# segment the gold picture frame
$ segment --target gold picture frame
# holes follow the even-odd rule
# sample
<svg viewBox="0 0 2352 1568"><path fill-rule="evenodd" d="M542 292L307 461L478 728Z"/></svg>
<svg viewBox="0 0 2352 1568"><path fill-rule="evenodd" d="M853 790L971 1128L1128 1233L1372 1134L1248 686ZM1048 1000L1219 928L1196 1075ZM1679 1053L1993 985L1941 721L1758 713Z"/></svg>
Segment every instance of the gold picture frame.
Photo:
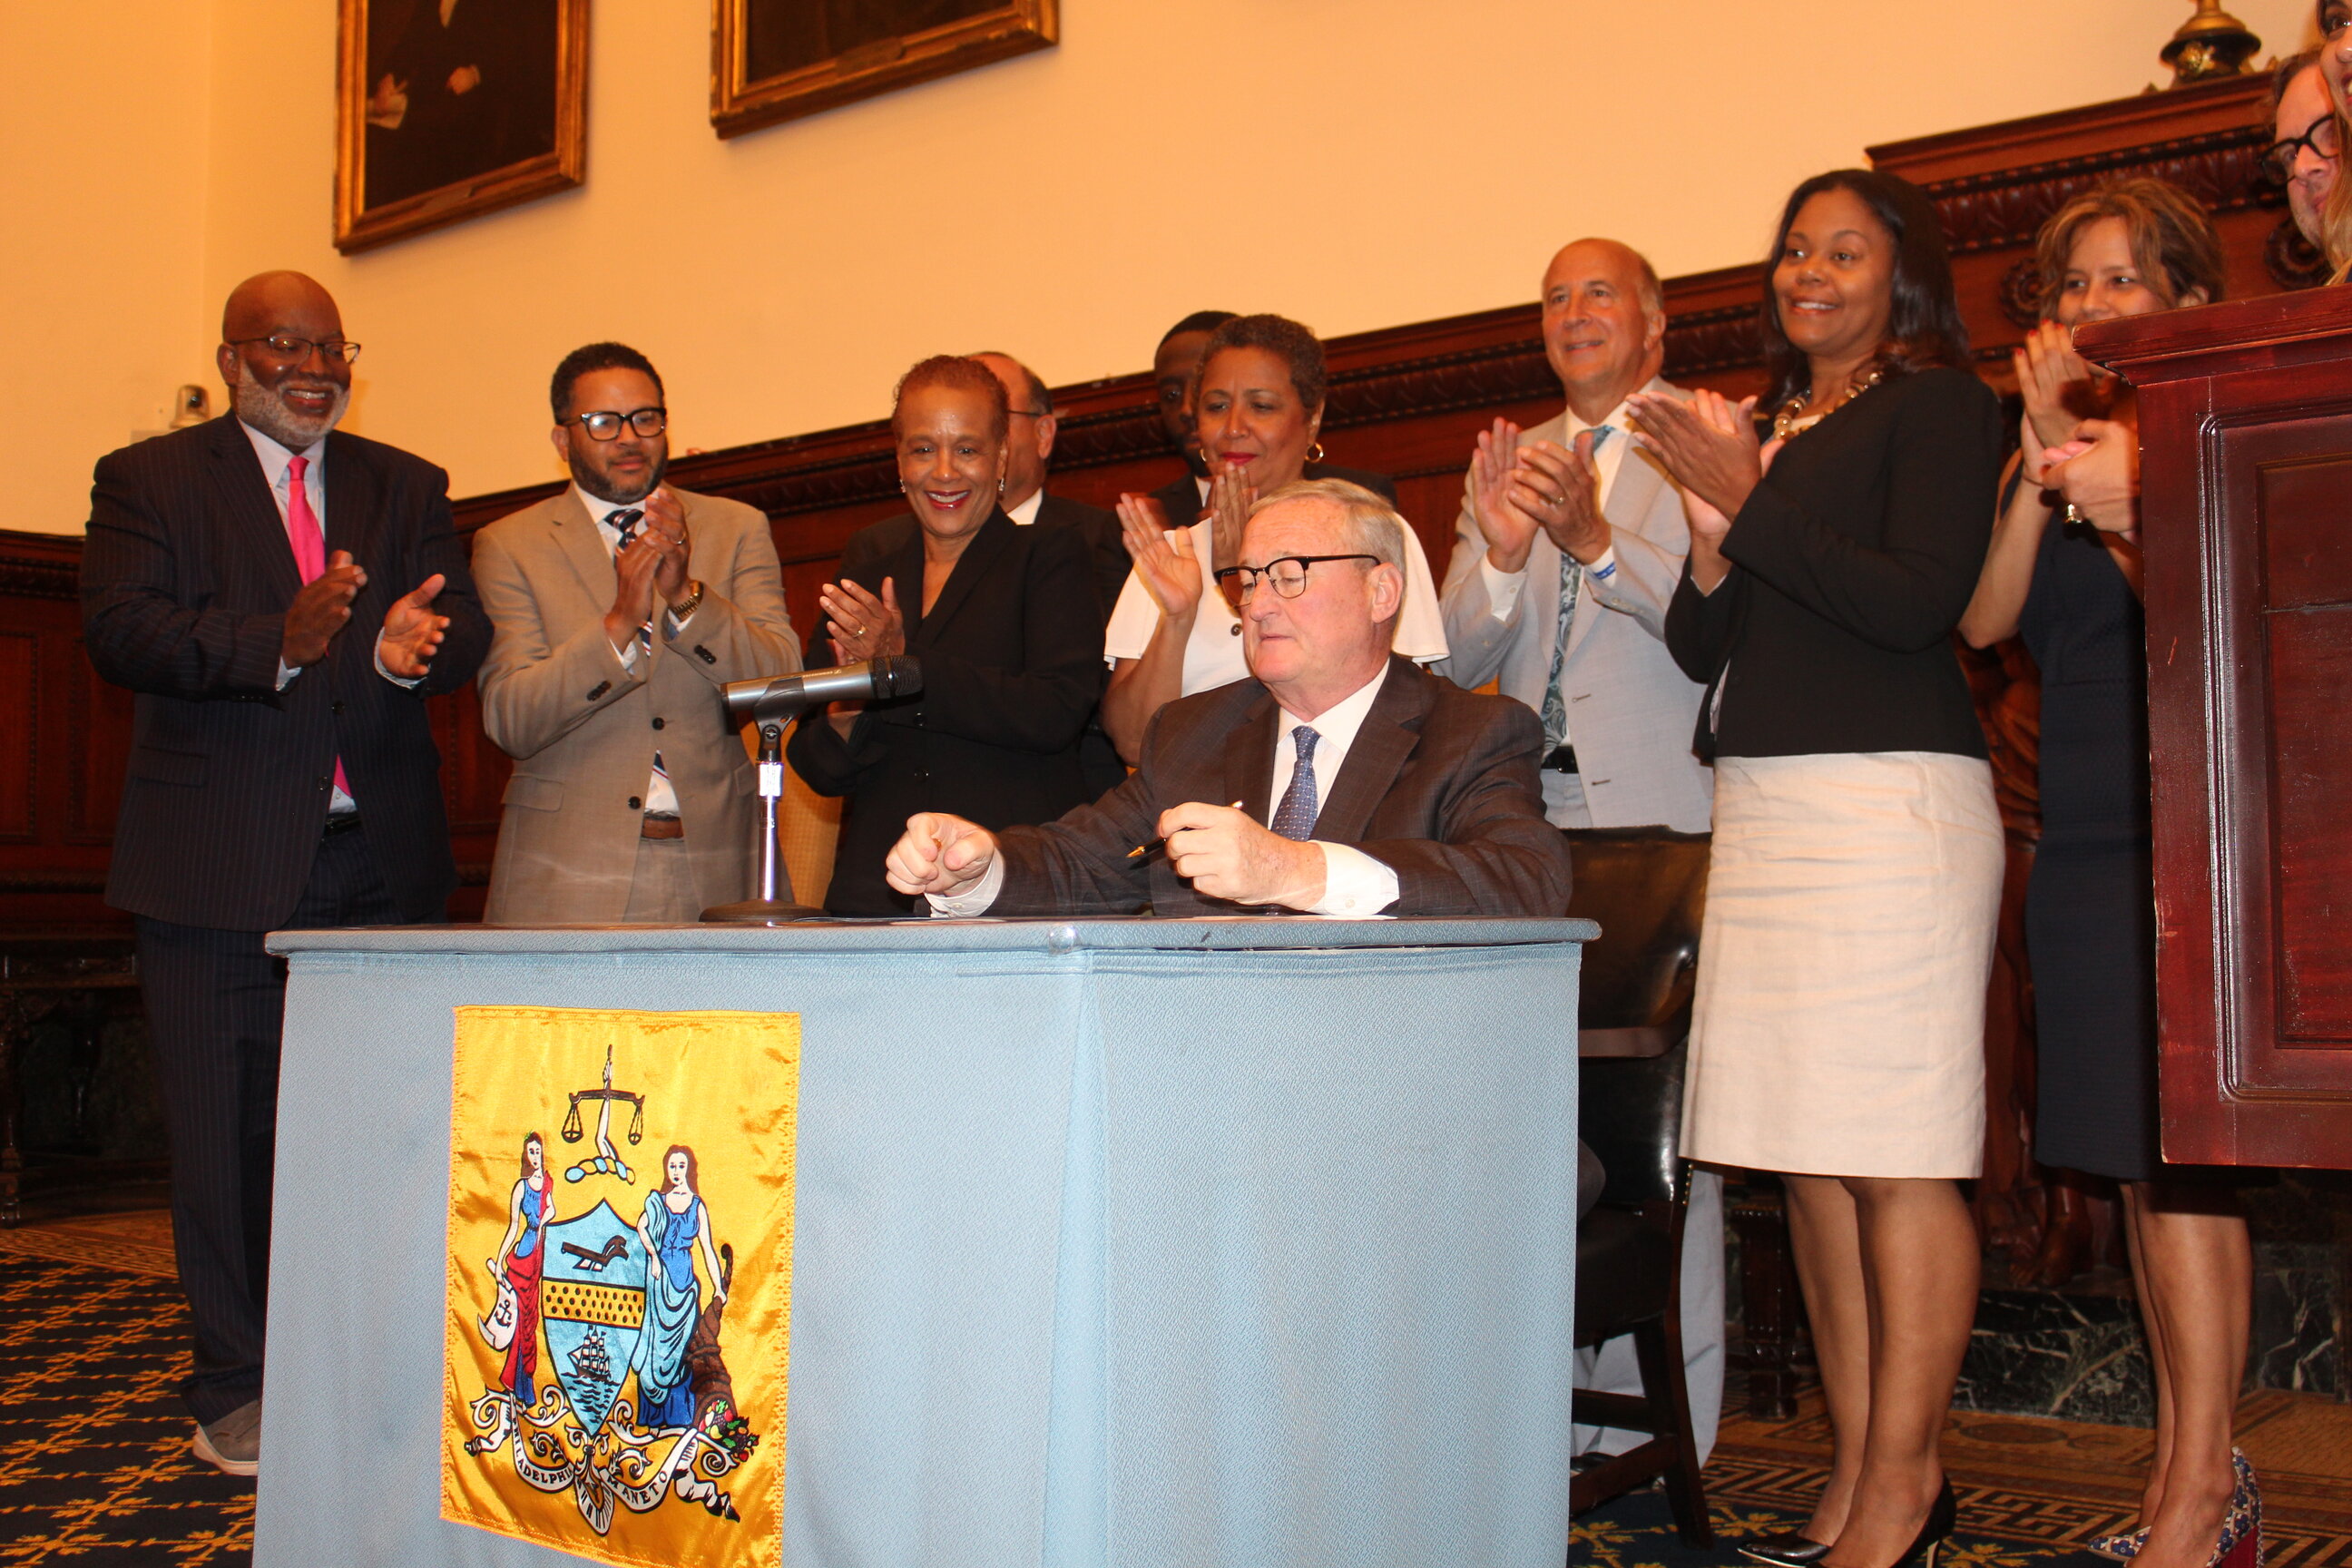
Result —
<svg viewBox="0 0 2352 1568"><path fill-rule="evenodd" d="M1053 46L1058 41L1058 0L714 0L711 121L723 139L936 78Z"/></svg>
<svg viewBox="0 0 2352 1568"><path fill-rule="evenodd" d="M463 221L583 183L588 0L339 0L338 115L334 244L345 255Z"/></svg>

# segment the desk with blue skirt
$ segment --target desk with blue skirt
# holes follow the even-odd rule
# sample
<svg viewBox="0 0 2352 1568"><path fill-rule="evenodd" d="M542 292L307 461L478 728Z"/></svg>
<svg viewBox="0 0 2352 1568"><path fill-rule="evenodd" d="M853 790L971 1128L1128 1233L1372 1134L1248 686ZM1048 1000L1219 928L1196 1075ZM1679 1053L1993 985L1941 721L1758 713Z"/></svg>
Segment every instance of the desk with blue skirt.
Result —
<svg viewBox="0 0 2352 1568"><path fill-rule="evenodd" d="M583 1558L443 1519L440 1489L455 1007L475 1005L796 1013L801 1033L781 1560L788 1565L1437 1564L1558 1566L1566 1552L1575 1207L1576 988L1581 920L967 921L787 928L433 928L279 933L272 946L289 959L256 1562L263 1567L558 1564Z"/></svg>

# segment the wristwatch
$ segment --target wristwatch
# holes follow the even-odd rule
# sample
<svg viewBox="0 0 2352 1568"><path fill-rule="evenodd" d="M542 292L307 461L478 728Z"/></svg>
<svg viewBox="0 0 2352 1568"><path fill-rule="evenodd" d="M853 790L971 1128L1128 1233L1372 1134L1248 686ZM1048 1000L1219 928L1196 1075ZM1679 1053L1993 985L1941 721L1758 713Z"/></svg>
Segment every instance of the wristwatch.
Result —
<svg viewBox="0 0 2352 1568"><path fill-rule="evenodd" d="M703 599L706 586L698 580L691 580L690 584L691 592L683 605L670 606L668 613L673 623L681 626L695 614Z"/></svg>

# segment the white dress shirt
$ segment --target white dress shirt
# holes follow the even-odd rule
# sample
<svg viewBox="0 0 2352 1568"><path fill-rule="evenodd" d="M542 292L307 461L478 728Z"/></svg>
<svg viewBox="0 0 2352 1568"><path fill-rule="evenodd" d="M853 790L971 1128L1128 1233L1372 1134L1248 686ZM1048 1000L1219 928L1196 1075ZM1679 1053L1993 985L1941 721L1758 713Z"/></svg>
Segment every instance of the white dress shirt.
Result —
<svg viewBox="0 0 2352 1568"><path fill-rule="evenodd" d="M1003 509L1011 521L1017 525L1027 526L1034 523L1045 494L1042 486L1016 506Z"/></svg>
<svg viewBox="0 0 2352 1568"><path fill-rule="evenodd" d="M326 521L323 455L325 436L298 453L240 419L240 425L261 464L267 482L292 550L289 483L292 458L299 456L309 460L304 475L305 496L324 540ZM374 658L375 669L382 678L404 688L414 688L423 678L394 677L385 667L382 658L380 628ZM330 815L342 815L357 809L355 801L339 786L331 785ZM276 689L284 690L302 671L288 665L279 658Z"/></svg>
<svg viewBox="0 0 2352 1568"><path fill-rule="evenodd" d="M1318 816L1388 672L1385 665L1366 685L1309 721L1284 710L1274 760L1265 825L1270 826L1297 769L1297 729L1304 723L1318 732L1312 756ZM1354 846L1309 839L1324 857L1325 882L1322 897L1302 912L1359 918L1374 915L1396 902L1400 889L1395 870ZM993 858L979 883L961 895L926 895L934 914L967 918L986 912L1001 891L1004 874L1002 856Z"/></svg>
<svg viewBox="0 0 2352 1568"><path fill-rule="evenodd" d="M612 502L589 494L575 481L572 490L593 521L609 555L617 556L621 531L609 521L611 514L621 510L643 510L644 502ZM657 768L651 773L645 796L644 815L672 817L680 814L673 785L665 773ZM645 652L639 640L633 637L614 649L625 669L634 674ZM684 629L686 622L678 621L665 609L674 636ZM645 525L641 519L639 526L640 538Z"/></svg>

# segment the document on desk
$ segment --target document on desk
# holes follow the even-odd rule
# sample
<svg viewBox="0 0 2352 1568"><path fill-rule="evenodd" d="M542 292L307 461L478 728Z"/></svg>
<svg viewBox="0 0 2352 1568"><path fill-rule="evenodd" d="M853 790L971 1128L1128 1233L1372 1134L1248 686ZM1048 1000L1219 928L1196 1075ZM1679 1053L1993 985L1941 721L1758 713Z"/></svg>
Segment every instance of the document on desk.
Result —
<svg viewBox="0 0 2352 1568"><path fill-rule="evenodd" d="M440 1494L444 1518L614 1564L772 1565L779 1560L785 1446L800 1017L795 1014L460 1006L456 1011Z"/></svg>

